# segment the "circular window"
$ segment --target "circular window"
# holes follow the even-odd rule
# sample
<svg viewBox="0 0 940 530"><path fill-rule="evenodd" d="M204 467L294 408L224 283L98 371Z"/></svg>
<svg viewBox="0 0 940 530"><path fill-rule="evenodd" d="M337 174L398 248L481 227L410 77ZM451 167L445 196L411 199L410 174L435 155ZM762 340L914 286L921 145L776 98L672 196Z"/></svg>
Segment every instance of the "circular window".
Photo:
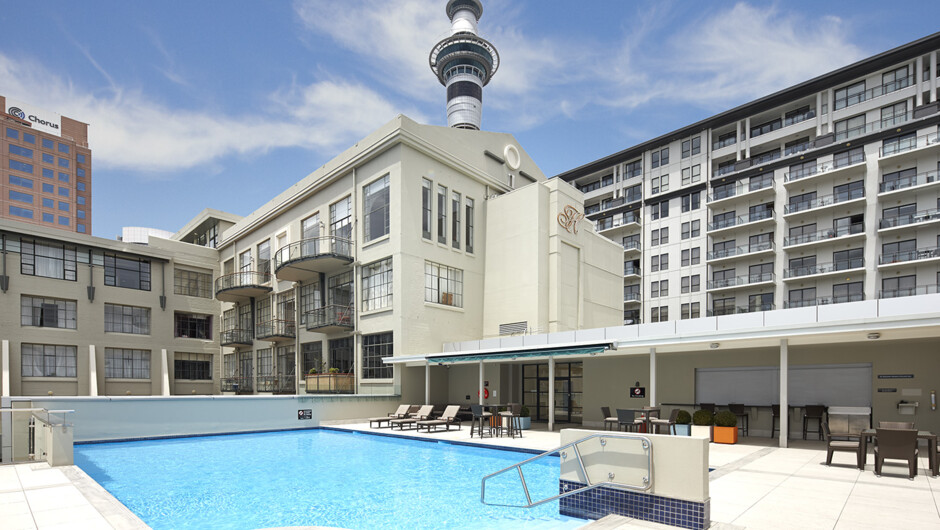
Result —
<svg viewBox="0 0 940 530"><path fill-rule="evenodd" d="M514 145L510 144L504 148L504 154L505 162L508 167L513 170L519 169L521 162L521 157L519 151Z"/></svg>

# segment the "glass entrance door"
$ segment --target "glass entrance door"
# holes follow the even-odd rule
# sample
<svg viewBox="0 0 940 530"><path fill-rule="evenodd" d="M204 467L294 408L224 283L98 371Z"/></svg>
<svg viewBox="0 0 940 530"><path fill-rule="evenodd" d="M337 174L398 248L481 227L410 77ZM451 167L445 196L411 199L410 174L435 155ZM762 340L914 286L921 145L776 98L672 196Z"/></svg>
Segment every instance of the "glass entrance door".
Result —
<svg viewBox="0 0 940 530"><path fill-rule="evenodd" d="M578 362L555 364L554 396L550 398L554 400L555 414L554 423L573 423L580 424L582 420L582 410L583 374L582 363ZM533 421L547 422L549 413L549 388L548 363L528 364L522 366L523 386L523 404L528 407Z"/></svg>

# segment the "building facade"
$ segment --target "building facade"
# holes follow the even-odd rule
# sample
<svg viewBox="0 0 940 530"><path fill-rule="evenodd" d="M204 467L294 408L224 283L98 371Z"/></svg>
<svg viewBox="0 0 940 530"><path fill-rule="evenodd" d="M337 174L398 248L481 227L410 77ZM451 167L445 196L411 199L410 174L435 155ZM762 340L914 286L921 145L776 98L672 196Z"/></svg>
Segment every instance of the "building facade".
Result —
<svg viewBox="0 0 940 530"><path fill-rule="evenodd" d="M623 245L623 323L655 322L935 293L940 282L940 159L938 85L940 34L935 34L728 111L559 175L585 192L585 208L600 233Z"/></svg>
<svg viewBox="0 0 940 530"><path fill-rule="evenodd" d="M88 124L0 96L0 107L3 111L0 138L0 171L2 175L0 182L0 219L12 219L32 224L60 229L82 234L92 234L92 154L88 144Z"/></svg>

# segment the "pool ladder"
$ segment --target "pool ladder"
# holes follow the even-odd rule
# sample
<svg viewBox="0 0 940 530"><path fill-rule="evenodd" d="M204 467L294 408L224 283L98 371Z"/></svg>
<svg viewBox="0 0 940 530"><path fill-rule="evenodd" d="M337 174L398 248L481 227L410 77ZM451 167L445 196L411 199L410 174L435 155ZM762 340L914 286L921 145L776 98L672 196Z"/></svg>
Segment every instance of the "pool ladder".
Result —
<svg viewBox="0 0 940 530"><path fill-rule="evenodd" d="M653 486L652 452L652 444L649 437L629 434L607 433L595 433L538 455L488 475L482 479L481 488L481 503L494 506L530 508L559 499L605 486L635 491L647 491ZM641 479L642 484L634 484L614 480L616 476L613 471L607 471L606 480L592 481L583 461L580 446L597 439L601 448L605 449L609 440L618 440L632 440L640 442L646 460L645 475ZM580 488L574 489L546 498L537 500L533 502L522 469L523 465L551 456L560 456L563 461L568 460L568 449L572 451L577 463L577 470L586 485ZM503 504L486 501L486 481L514 469L517 471L526 497L526 505Z"/></svg>

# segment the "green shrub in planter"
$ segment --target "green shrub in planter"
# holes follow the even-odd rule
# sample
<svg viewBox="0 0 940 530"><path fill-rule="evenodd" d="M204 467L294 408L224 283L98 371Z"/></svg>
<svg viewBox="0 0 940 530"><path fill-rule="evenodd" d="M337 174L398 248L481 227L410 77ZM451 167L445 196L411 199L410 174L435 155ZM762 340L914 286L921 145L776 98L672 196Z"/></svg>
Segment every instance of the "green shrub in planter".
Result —
<svg viewBox="0 0 940 530"><path fill-rule="evenodd" d="M530 417L530 412L528 407L524 405L521 408L520 413L520 417Z"/></svg>
<svg viewBox="0 0 940 530"><path fill-rule="evenodd" d="M737 416L730 411L720 411L715 415L714 420L716 426L725 427L737 427Z"/></svg>
<svg viewBox="0 0 940 530"><path fill-rule="evenodd" d="M692 417L688 412L684 410L680 410L677 414L676 419L676 424L684 424L686 425L692 423Z"/></svg>
<svg viewBox="0 0 940 530"><path fill-rule="evenodd" d="M713 415L710 411L704 410L697 410L692 416L692 421L694 425L704 426L708 426L713 425L714 419Z"/></svg>

